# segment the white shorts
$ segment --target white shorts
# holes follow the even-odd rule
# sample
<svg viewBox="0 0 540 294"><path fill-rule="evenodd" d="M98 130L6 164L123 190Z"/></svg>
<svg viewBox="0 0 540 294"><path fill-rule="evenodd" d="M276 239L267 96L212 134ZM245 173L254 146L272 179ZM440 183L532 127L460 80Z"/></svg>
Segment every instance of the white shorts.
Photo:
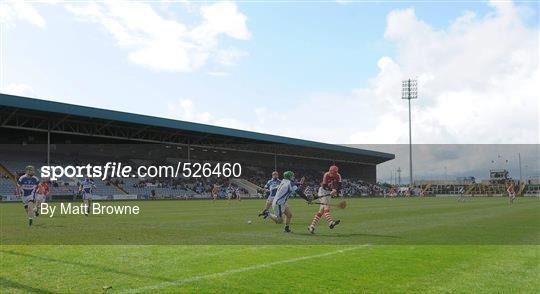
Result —
<svg viewBox="0 0 540 294"><path fill-rule="evenodd" d="M82 199L85 200L92 200L92 196L94 196L90 193L83 193L82 195Z"/></svg>
<svg viewBox="0 0 540 294"><path fill-rule="evenodd" d="M319 199L318 202L325 205L330 203L331 195L331 191L327 190L322 187L319 187L318 194Z"/></svg>
<svg viewBox="0 0 540 294"><path fill-rule="evenodd" d="M280 219L281 219L283 214L287 207L287 203L281 204L274 203L272 209L273 207L274 214Z"/></svg>
<svg viewBox="0 0 540 294"><path fill-rule="evenodd" d="M35 201L40 202L45 202L46 198L46 195L40 194L36 194L35 197Z"/></svg>
<svg viewBox="0 0 540 294"><path fill-rule="evenodd" d="M29 205L27 204L31 201L34 202L35 200L34 194L26 196L22 196L22 201L24 205Z"/></svg>

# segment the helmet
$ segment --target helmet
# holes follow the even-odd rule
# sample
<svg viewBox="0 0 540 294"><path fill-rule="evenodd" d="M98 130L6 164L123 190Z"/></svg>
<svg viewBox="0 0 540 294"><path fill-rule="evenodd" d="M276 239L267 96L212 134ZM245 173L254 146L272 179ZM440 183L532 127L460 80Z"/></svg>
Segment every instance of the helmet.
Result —
<svg viewBox="0 0 540 294"><path fill-rule="evenodd" d="M333 173L337 173L338 171L338 167L336 165L332 165L331 167L330 165L329 172Z"/></svg>
<svg viewBox="0 0 540 294"><path fill-rule="evenodd" d="M283 177L286 179L290 179L294 177L294 172L290 171L286 171L283 173Z"/></svg>
<svg viewBox="0 0 540 294"><path fill-rule="evenodd" d="M26 165L25 171L27 174L32 175L35 173L35 170L34 166L30 165L28 165L27 167Z"/></svg>

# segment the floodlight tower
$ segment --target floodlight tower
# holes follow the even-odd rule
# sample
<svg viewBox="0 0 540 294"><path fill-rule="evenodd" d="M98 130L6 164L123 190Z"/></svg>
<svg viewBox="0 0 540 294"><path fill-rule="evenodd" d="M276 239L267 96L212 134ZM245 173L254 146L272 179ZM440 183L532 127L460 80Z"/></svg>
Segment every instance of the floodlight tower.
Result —
<svg viewBox="0 0 540 294"><path fill-rule="evenodd" d="M407 99L409 108L409 169L410 183L409 185L412 190L413 186L413 177L412 156L412 138L411 115L411 99L418 99L417 86L417 80L414 79L402 80L402 99Z"/></svg>

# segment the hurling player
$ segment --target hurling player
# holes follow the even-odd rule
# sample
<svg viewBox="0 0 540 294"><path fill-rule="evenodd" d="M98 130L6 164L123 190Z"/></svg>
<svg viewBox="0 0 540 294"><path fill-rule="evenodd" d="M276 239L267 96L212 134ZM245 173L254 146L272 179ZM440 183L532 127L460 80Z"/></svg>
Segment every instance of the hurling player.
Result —
<svg viewBox="0 0 540 294"><path fill-rule="evenodd" d="M315 227L322 216L326 217L330 230L340 223L340 220L334 220L330 214L330 206L328 205L330 202L330 198L338 196L341 188L342 180L340 175L338 172L338 167L334 165L329 167L329 171L325 173L318 192L318 196L320 204L319 211L315 214L313 219L311 223L308 227L308 231L314 235Z"/></svg>
<svg viewBox="0 0 540 294"><path fill-rule="evenodd" d="M37 187L39 183L39 179L34 175L35 171L33 166L30 165L25 168L25 174L20 177L17 182L17 194L22 197L22 201L28 217L28 223L31 227L35 215L34 211L35 193Z"/></svg>

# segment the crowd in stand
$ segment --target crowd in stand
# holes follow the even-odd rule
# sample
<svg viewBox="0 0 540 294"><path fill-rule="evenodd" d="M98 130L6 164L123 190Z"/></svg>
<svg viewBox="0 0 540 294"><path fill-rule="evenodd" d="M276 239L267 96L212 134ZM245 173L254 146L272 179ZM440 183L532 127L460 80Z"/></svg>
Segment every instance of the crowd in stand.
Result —
<svg viewBox="0 0 540 294"><path fill-rule="evenodd" d="M239 193L245 194L248 192L244 189L239 187L233 183L227 178L221 177L211 177L207 178L156 178L138 179L131 184L134 188L146 188L150 189L155 188L168 188L174 190L178 190L191 191L197 194L210 194L215 186L219 188L218 196L224 197L228 189L233 189ZM124 187L124 182L120 180L117 179L110 181L121 187Z"/></svg>
<svg viewBox="0 0 540 294"><path fill-rule="evenodd" d="M364 196L382 195L385 188L378 185L368 183L361 180L348 179L344 179L342 183L341 196L357 196L359 195ZM305 169L296 169L297 179L298 181L301 177L305 177L305 181L307 193L317 193L324 173L313 170ZM251 173L245 178L249 181L263 188L270 177L271 171L264 172L262 170L254 170L253 167L250 171Z"/></svg>
<svg viewBox="0 0 540 294"><path fill-rule="evenodd" d="M130 179L117 178L107 179L102 182L107 186L116 186L122 188L128 187L139 188L150 191L156 188L163 188L208 196L216 186L220 189L218 193L220 197L225 197L232 189L237 193L246 194L248 191L236 185L226 177L214 177L204 178L174 178L168 177L158 178L128 178ZM462 185L433 185L428 189L423 190L419 188L415 188L410 190L405 187L392 187L389 185L367 183L359 179L349 178L345 177L342 183L341 196L378 196L382 195L407 196L413 196L425 194L455 194L464 189ZM317 193L324 173L325 171L310 169L295 168L296 180L305 177L306 193ZM270 179L272 170L259 167L249 166L245 166L241 177L260 187L264 187L267 181ZM77 192L77 183L63 180L51 181L51 185L54 189L52 193L67 194ZM524 194L536 194L540 192L540 185L529 185L523 190ZM155 161L152 165L167 165L171 163ZM0 173L0 178L9 178L6 174ZM24 172L17 172L15 176L20 176ZM80 162L75 162L75 165L86 163L82 161Z"/></svg>
<svg viewBox="0 0 540 294"><path fill-rule="evenodd" d="M132 187L150 191L156 188L163 188L175 190L192 192L198 194L210 194L214 187L219 187L219 192L220 196L225 195L231 188L241 193L248 193L245 189L238 187L227 178L221 177L199 178L170 178L172 177L138 178L134 177L129 179L117 178L107 179L103 181L106 186L114 185L121 188ZM381 195L385 192L385 188L378 185L371 184L358 179L344 178L341 191L341 196L366 196ZM317 193L324 171L311 169L293 168L298 180L305 176L307 189L308 193ZM262 188L270 178L272 170L251 166L245 166L241 177ZM52 182L52 186L67 192L75 187L70 187L68 182ZM167 161L154 161L146 164L157 166L170 165ZM73 165L83 165L87 163L85 160L74 160ZM100 159L93 159L94 164L100 164ZM138 165L135 161L127 164ZM102 160L101 164L104 165L107 160Z"/></svg>
<svg viewBox="0 0 540 294"><path fill-rule="evenodd" d="M342 194L345 196L369 196L382 195L385 191L386 188L375 184L372 184L359 180L348 179L343 181L342 190Z"/></svg>

